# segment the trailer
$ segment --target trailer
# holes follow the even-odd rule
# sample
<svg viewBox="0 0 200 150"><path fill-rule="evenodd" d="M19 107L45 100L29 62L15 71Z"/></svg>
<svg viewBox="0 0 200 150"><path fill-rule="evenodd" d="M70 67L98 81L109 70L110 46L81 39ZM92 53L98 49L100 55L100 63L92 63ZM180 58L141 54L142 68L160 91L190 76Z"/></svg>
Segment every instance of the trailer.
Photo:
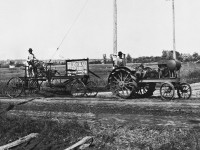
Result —
<svg viewBox="0 0 200 150"><path fill-rule="evenodd" d="M96 83L88 79L90 79L89 73L91 73L98 77L97 75L89 70L89 59L75 59L73 60L66 60L65 63L65 71L61 73L60 72L60 71L56 69L52 69L52 67L53 63L45 63L41 61L35 60L34 65L31 71L28 65L23 68L25 72L23 77L14 77L9 80L6 85L6 93L10 98L19 97L23 92L26 93L35 93L40 91L40 88L43 82L45 82L48 88L61 89L67 92L70 92L71 95L75 97L80 97L85 95L89 97L94 97L96 96L98 92Z"/></svg>

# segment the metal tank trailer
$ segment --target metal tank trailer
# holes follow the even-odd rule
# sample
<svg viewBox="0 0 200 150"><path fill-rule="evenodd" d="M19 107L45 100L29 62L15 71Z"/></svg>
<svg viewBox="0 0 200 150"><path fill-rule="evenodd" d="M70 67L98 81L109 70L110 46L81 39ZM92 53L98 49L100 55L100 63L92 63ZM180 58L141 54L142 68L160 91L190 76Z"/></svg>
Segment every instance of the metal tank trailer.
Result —
<svg viewBox="0 0 200 150"><path fill-rule="evenodd" d="M170 60L162 60L158 62L158 65L156 69L154 69L150 67L144 67L142 64L137 67L129 67L124 65L124 66L113 69L109 75L108 80L108 84L113 94L119 97L127 99L127 98L148 97L152 96L156 88L156 83L160 84L160 95L163 100L172 100L174 97L176 91L179 98L189 99L191 96L192 92L191 87L188 83L184 83L180 81L180 74L181 62L177 60L172 59Z"/></svg>

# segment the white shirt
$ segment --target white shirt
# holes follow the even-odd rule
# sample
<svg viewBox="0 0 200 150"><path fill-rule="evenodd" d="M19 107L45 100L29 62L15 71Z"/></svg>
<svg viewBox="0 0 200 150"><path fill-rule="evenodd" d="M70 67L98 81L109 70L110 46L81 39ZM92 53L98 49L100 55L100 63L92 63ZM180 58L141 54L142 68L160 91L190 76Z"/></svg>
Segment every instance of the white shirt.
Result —
<svg viewBox="0 0 200 150"><path fill-rule="evenodd" d="M35 59L36 59L34 55L35 54L30 54L30 52L27 60L27 61L31 61Z"/></svg>
<svg viewBox="0 0 200 150"><path fill-rule="evenodd" d="M118 57L115 61L115 66L119 66L117 67L123 66L123 59Z"/></svg>

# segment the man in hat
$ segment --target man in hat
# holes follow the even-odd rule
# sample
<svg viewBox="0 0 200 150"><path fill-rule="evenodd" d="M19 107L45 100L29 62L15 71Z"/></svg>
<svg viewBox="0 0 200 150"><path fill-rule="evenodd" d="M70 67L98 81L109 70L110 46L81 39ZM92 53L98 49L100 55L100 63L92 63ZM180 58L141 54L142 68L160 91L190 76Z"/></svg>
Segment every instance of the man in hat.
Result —
<svg viewBox="0 0 200 150"><path fill-rule="evenodd" d="M33 51L32 48L29 48L28 52L29 51L28 59L27 60L29 67L29 74L27 74L31 76L34 75L34 68L35 64L34 66L34 60L36 60L36 58L34 54L31 52Z"/></svg>
<svg viewBox="0 0 200 150"><path fill-rule="evenodd" d="M118 56L114 63L114 67L116 68L117 67L124 66L123 62L123 58L122 57L123 54L120 50L118 53Z"/></svg>

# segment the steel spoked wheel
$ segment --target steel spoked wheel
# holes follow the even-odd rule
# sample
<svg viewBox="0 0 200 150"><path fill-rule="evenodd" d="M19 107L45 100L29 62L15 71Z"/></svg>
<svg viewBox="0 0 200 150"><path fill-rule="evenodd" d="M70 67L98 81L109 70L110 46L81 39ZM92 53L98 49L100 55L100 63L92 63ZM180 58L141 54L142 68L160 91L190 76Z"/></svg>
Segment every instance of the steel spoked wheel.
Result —
<svg viewBox="0 0 200 150"><path fill-rule="evenodd" d="M86 88L83 82L79 80L74 80L71 86L71 93L73 97L81 97L85 95L86 89Z"/></svg>
<svg viewBox="0 0 200 150"><path fill-rule="evenodd" d="M162 99L165 100L172 100L174 98L175 90L173 84L169 83L170 82L166 82L162 84L160 88L160 94Z"/></svg>
<svg viewBox="0 0 200 150"><path fill-rule="evenodd" d="M152 96L154 91L155 91L155 88L156 84L154 83L142 83L138 85L138 89L139 89L137 92L137 96L140 97L145 98L143 97L148 97Z"/></svg>
<svg viewBox="0 0 200 150"><path fill-rule="evenodd" d="M40 87L38 81L34 79L30 79L28 82L28 89L30 94L38 93L40 91Z"/></svg>
<svg viewBox="0 0 200 150"><path fill-rule="evenodd" d="M10 98L14 98L20 96L21 92L22 94L24 83L23 85L23 81L19 78L15 77L13 78L12 78L7 82L6 89L6 95L10 97Z"/></svg>
<svg viewBox="0 0 200 150"><path fill-rule="evenodd" d="M177 89L177 93L179 97L180 98L189 99L190 98L192 94L192 90L190 85L187 83L181 83L179 88Z"/></svg>
<svg viewBox="0 0 200 150"><path fill-rule="evenodd" d="M113 72L111 74L108 80L109 82L110 88L113 94L118 96L122 98L128 98L134 95L136 90L137 84L135 80L134 79L135 77L131 75L130 71L122 68L118 69L117 69Z"/></svg>
<svg viewBox="0 0 200 150"><path fill-rule="evenodd" d="M95 97L98 93L97 87L96 83L92 81L88 81L86 85L86 95L89 97Z"/></svg>

